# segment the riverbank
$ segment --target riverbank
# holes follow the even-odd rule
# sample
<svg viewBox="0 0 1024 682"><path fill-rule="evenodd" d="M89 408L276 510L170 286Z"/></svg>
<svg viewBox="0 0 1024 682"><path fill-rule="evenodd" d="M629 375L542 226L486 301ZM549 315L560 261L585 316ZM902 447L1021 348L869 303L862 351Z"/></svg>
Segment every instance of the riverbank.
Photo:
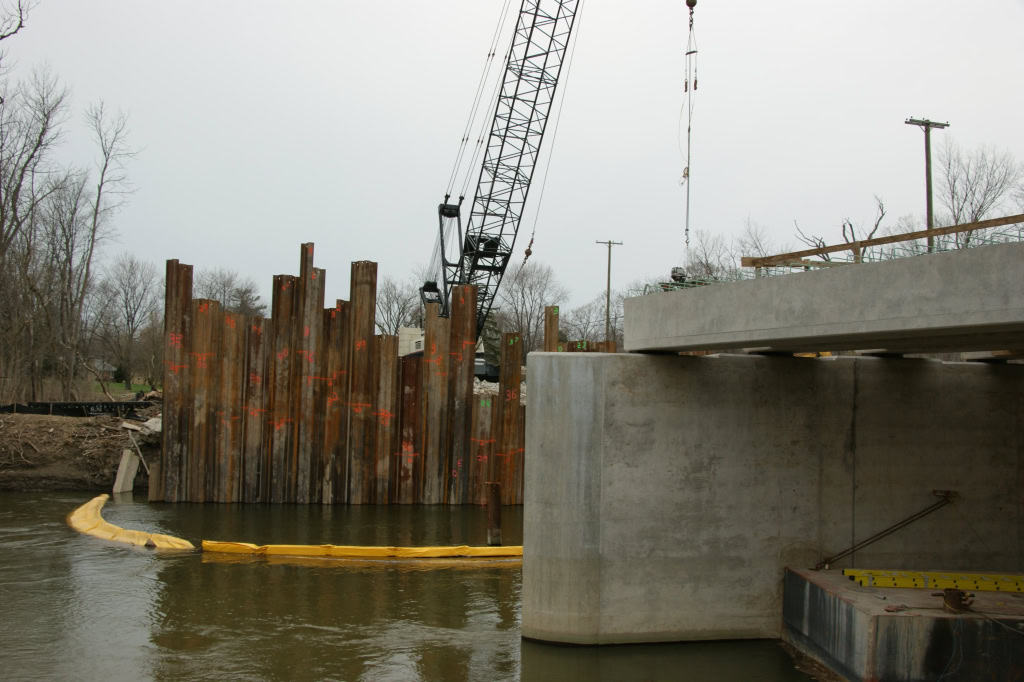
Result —
<svg viewBox="0 0 1024 682"><path fill-rule="evenodd" d="M8 414L0 416L0 491L43 491L48 490L109 491L113 484L123 448L133 447L127 430L122 428L123 419L105 416L85 418L36 415ZM159 460L159 436L146 436L133 432L147 463ZM135 480L135 489L145 491L148 486L148 475L141 468Z"/></svg>

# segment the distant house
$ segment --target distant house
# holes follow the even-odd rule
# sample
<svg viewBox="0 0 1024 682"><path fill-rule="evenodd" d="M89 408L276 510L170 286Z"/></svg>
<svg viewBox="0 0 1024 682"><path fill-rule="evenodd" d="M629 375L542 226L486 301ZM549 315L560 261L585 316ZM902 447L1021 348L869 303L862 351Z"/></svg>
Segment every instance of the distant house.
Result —
<svg viewBox="0 0 1024 682"><path fill-rule="evenodd" d="M399 342L399 356L404 356L424 349L424 340L425 332L422 328L408 327L401 327L398 332Z"/></svg>
<svg viewBox="0 0 1024 682"><path fill-rule="evenodd" d="M113 380L113 375L117 368L100 359L92 359L88 362L92 369L99 377L104 382Z"/></svg>

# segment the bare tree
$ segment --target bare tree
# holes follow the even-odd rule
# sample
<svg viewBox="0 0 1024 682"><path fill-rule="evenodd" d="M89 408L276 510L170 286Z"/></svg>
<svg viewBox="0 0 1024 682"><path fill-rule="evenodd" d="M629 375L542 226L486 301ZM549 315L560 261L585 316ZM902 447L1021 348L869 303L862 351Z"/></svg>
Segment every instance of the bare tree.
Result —
<svg viewBox="0 0 1024 682"><path fill-rule="evenodd" d="M560 315L560 323L563 328L567 338L572 341L584 340L594 342L604 341L605 331L605 320L606 306L605 295L601 294L589 302L571 310L566 315ZM615 301L618 303L618 296Z"/></svg>
<svg viewBox="0 0 1024 682"><path fill-rule="evenodd" d="M149 317L140 333L138 347L140 368L144 372L145 382L155 389L160 387L162 383L162 372L164 361L164 350L166 346L166 338L164 334L164 322L163 309L158 300L155 309L151 311ZM158 291L162 287L157 287Z"/></svg>
<svg viewBox="0 0 1024 682"><path fill-rule="evenodd" d="M857 229L864 229L863 227L855 225L849 217L842 220L841 231L844 243L850 244L871 239L879 230L887 213L883 200L880 196L874 195L876 210L874 222L864 235L857 236ZM816 235L807 235L800 229L798 224L794 221L797 232L797 240L812 248L823 248L828 246L824 238ZM824 261L831 262L831 253L817 256Z"/></svg>
<svg viewBox="0 0 1024 682"><path fill-rule="evenodd" d="M1019 163L1009 152L999 152L990 147L981 147L969 154L962 151L955 141L947 137L939 154L940 186L939 201L947 212L942 221L952 225L965 224L982 220L995 210L1002 207L1015 193L1024 191L1021 187L1024 180L1024 164ZM957 233L955 243L958 248L966 248L977 231Z"/></svg>
<svg viewBox="0 0 1024 682"><path fill-rule="evenodd" d="M736 238L736 248L742 256L764 257L791 250L788 245L779 245L774 242L767 228L748 217L745 221L744 226L740 236Z"/></svg>
<svg viewBox="0 0 1024 682"><path fill-rule="evenodd" d="M124 253L111 264L101 285L101 294L111 302L103 327L102 335L105 344L116 359L125 379L125 387L130 391L136 362L140 354L138 344L140 332L159 308L159 289L160 279L156 268L150 263L141 261L132 255Z"/></svg>
<svg viewBox="0 0 1024 682"><path fill-rule="evenodd" d="M401 327L412 326L416 323L415 317L419 307L420 299L418 290L412 282L401 284L386 275L380 282L377 290L375 324L377 329L381 334L396 335Z"/></svg>
<svg viewBox="0 0 1024 682"><path fill-rule="evenodd" d="M689 279L716 280L726 278L738 269L735 255L729 244L721 234L709 232L705 230L697 230L687 251L684 267Z"/></svg>
<svg viewBox="0 0 1024 682"><path fill-rule="evenodd" d="M496 297L496 305L499 309L496 314L501 330L508 332L518 332L524 345L524 355L541 347L543 337L544 313L544 306L561 304L569 295L568 289L560 283L551 267L535 261L524 264L518 264L510 266L504 276Z"/></svg>
<svg viewBox="0 0 1024 682"><path fill-rule="evenodd" d="M266 314L267 305L261 301L257 282L251 277L241 277L237 271L219 267L210 269L201 269L196 276L194 286L195 297L217 300L225 311L252 316L262 316Z"/></svg>
<svg viewBox="0 0 1024 682"><path fill-rule="evenodd" d="M67 116L67 92L47 70L35 71L29 81L11 86L5 82L0 96L0 267L4 265L9 249L41 203L49 194L59 188L60 184L46 181L56 169L50 156L61 135L61 127Z"/></svg>
<svg viewBox="0 0 1024 682"><path fill-rule="evenodd" d="M25 20L30 10L34 7L36 3L23 0L18 0L14 7L10 7L5 4L0 15L0 41L7 39L18 33L25 25Z"/></svg>
<svg viewBox="0 0 1024 682"><path fill-rule="evenodd" d="M79 376L88 293L93 286L93 264L102 238L110 232L109 218L123 204L128 185L123 163L134 153L127 147L126 118L123 114L108 115L102 104L88 108L85 119L98 147L95 169L62 168L54 157L69 110L67 91L47 69L34 71L26 81L9 80L6 69L0 69L0 214L0 320L0 374L14 381L5 382L7 400L26 392L17 385L27 378L27 393L36 398L42 391L42 378L56 382L60 396L67 400L76 396L75 378ZM25 25L26 16L33 3L23 0L0 3L0 42L18 33Z"/></svg>

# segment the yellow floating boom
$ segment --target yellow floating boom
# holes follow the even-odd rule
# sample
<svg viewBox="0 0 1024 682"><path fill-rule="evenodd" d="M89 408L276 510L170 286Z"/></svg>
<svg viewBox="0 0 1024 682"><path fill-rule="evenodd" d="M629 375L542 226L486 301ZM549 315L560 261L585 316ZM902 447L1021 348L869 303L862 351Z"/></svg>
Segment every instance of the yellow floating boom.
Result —
<svg viewBox="0 0 1024 682"><path fill-rule="evenodd" d="M189 541L168 535L125 529L107 522L102 518L100 511L110 496L106 494L102 494L79 507L66 517L68 524L76 531L106 540L140 546L162 549L174 549L195 550L194 545Z"/></svg>
<svg viewBox="0 0 1024 682"><path fill-rule="evenodd" d="M477 557L522 557L522 546L477 547L465 546L402 547L380 546L299 545L280 544L258 545L249 543L202 540L202 550L207 552L270 556L340 557L355 558L454 558Z"/></svg>
<svg viewBox="0 0 1024 682"><path fill-rule="evenodd" d="M417 559L440 558L522 558L522 546L476 547L464 546L400 547L378 546L300 545L283 544L257 545L249 543L203 540L202 545L203 552L255 556L365 558L400 558ZM168 535L121 528L104 520L99 512L110 497L106 493L80 506L67 517L68 524L76 531L106 540L161 549L177 549L194 550L195 546L189 541Z"/></svg>

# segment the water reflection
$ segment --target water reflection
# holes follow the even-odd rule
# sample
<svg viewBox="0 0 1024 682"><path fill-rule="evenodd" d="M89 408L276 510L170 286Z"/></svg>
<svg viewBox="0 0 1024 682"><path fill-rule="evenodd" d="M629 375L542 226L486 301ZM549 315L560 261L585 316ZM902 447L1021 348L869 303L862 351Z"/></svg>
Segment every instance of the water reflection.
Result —
<svg viewBox="0 0 1024 682"><path fill-rule="evenodd" d="M804 680L774 643L709 644L591 649L553 647L519 641L520 567L509 560L485 560L487 564L404 562L388 560L335 560L158 553L81 536L66 528L65 515L91 495L2 493L0 497L0 626L5 636L0 652L0 678L23 680L46 679L429 680ZM416 545L433 544L483 544L486 536L484 510L431 507L351 507L153 505L120 496L103 509L106 519L122 526L178 535L194 541L204 538L268 543ZM522 542L521 510L510 508L502 534L510 544Z"/></svg>

